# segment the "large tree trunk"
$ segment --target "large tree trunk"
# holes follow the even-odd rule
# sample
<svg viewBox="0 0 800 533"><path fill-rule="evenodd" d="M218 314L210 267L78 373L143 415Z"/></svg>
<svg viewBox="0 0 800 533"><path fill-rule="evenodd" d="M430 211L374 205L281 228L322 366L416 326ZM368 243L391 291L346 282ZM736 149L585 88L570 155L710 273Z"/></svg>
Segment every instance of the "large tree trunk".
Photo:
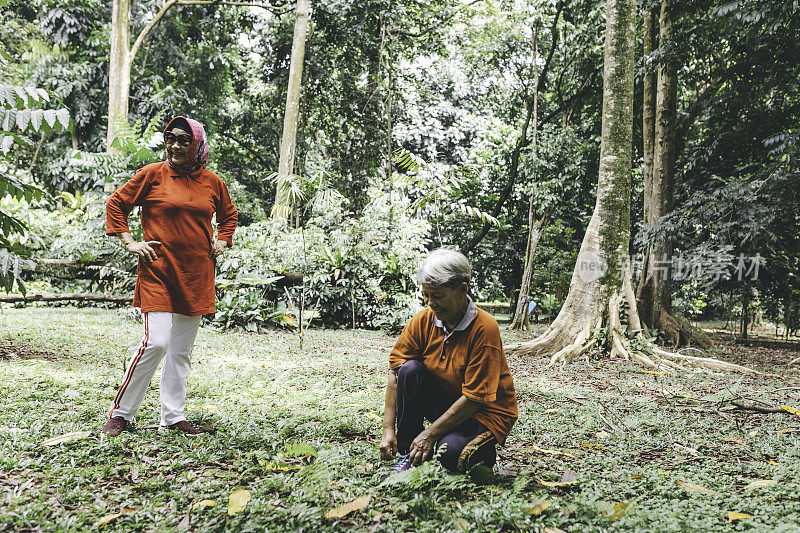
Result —
<svg viewBox="0 0 800 533"><path fill-rule="evenodd" d="M654 368L683 369L690 365L747 372L754 372L741 366L708 359L681 355L654 348L651 356L633 346L622 330L623 302L628 302L627 319L631 330L641 329L628 265L628 248L630 236L630 185L633 111L634 35L634 0L607 0L601 145L596 205L583 240L567 297L559 314L543 335L529 342L507 347L507 352L512 355L528 355L553 353L550 364L561 362L565 363L594 349L613 358L632 360ZM600 335L601 328L606 328L607 336Z"/></svg>
<svg viewBox="0 0 800 533"><path fill-rule="evenodd" d="M285 190L285 182L293 172L293 168L301 93L302 77L310 4L309 0L298 0L296 6L296 15L290 64L282 139L281 141L275 203L272 210L272 216L278 218L287 218L291 209L291 201Z"/></svg>
<svg viewBox="0 0 800 533"><path fill-rule="evenodd" d="M674 61L666 60L659 65L657 77L654 130L654 141L651 145L652 153L652 170L647 168L647 146L645 146L644 191L644 217L645 227L652 227L672 211L674 200L674 184L676 149L677 78ZM685 318L673 316L671 308L671 267L674 242L668 234L647 246L643 262L641 280L637 293L637 305L642 322L651 328L661 330L675 346L686 345L693 341L705 348L711 347L711 338L694 330ZM671 40L671 9L668 0L662 0L659 21L659 45L663 50ZM643 110L643 126L647 118L647 98L646 95Z"/></svg>
<svg viewBox="0 0 800 533"><path fill-rule="evenodd" d="M115 137L115 125L117 120L122 119L127 120L128 112L128 104L130 85L130 28L131 0L112 0L111 45L109 67L109 98L106 146L111 152L111 144Z"/></svg>

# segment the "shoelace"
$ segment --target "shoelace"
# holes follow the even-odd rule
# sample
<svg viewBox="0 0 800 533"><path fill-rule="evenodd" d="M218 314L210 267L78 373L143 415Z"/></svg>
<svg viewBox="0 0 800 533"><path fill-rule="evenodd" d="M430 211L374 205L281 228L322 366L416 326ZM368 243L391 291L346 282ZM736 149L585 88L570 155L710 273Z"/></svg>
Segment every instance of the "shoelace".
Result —
<svg viewBox="0 0 800 533"><path fill-rule="evenodd" d="M399 472L407 470L410 468L410 454L398 454L396 463L394 468L394 472Z"/></svg>

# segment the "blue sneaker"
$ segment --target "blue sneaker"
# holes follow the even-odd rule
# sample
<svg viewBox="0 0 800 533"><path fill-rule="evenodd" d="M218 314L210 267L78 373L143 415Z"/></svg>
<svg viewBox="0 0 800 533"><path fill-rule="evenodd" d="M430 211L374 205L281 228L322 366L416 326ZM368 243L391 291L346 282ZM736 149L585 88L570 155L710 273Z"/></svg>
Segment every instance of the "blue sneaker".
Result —
<svg viewBox="0 0 800 533"><path fill-rule="evenodd" d="M408 470L411 468L410 454L398 454L396 462L394 467L391 473L394 474Z"/></svg>

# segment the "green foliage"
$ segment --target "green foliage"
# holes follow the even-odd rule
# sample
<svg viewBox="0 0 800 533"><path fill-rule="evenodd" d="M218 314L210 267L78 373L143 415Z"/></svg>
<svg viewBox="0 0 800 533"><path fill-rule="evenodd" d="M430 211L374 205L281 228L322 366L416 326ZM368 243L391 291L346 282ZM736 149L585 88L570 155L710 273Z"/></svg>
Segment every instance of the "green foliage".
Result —
<svg viewBox="0 0 800 533"><path fill-rule="evenodd" d="M33 142L26 134L37 133L43 136L51 131L67 131L70 127L70 118L68 110L64 108L50 109L43 108L51 103L51 96L46 90L39 88L4 85L0 85L0 198L7 197L12 202L42 200L42 191L33 184L23 181L14 157L20 148L33 146ZM25 245L27 241L27 227L20 219L10 214L5 210L0 210L0 283L7 292L11 291L16 281L19 290L25 293L25 286L20 282L23 261L18 254L25 253ZM0 66L8 62L8 57L5 53L0 60Z"/></svg>
<svg viewBox="0 0 800 533"><path fill-rule="evenodd" d="M162 160L162 154L154 149L164 144L160 125L163 117L163 112L158 112L142 131L141 121L137 121L132 127L125 119L118 119L115 124L116 138L111 142L110 152L93 153L80 150L70 150L68 157L68 170L71 182L86 184L90 187L98 187L106 183L119 184L129 179L132 174L142 167Z"/></svg>

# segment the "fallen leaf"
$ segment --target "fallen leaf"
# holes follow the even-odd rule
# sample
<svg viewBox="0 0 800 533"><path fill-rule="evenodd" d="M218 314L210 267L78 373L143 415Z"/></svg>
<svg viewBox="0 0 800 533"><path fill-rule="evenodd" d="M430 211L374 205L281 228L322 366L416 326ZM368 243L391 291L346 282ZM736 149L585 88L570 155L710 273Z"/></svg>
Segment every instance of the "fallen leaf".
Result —
<svg viewBox="0 0 800 533"><path fill-rule="evenodd" d="M689 482L685 482L680 480L676 480L675 482L678 487L682 488L688 492L696 492L713 495L718 495L719 493L707 488L697 484Z"/></svg>
<svg viewBox="0 0 800 533"><path fill-rule="evenodd" d="M369 419L370 418L382 421L384 417L374 412L369 411L366 415Z"/></svg>
<svg viewBox="0 0 800 533"><path fill-rule="evenodd" d="M601 445L594 443L583 443L582 442L581 447L586 448L592 448L602 450L606 450L606 448Z"/></svg>
<svg viewBox="0 0 800 533"><path fill-rule="evenodd" d="M761 479L762 480L757 480L750 483L744 487L746 490L758 488L762 488L768 486L778 483L777 480Z"/></svg>
<svg viewBox="0 0 800 533"><path fill-rule="evenodd" d="M228 515L235 515L243 511L246 505L251 500L251 495L249 491L245 489L238 489L230 494L227 512Z"/></svg>
<svg viewBox="0 0 800 533"><path fill-rule="evenodd" d="M640 479L644 477L645 476L639 475L633 475L628 478L632 480L639 479Z"/></svg>
<svg viewBox="0 0 800 533"><path fill-rule="evenodd" d="M742 439L734 437L732 438L724 438L722 439L723 441L732 442L736 443L741 444L743 443Z"/></svg>
<svg viewBox="0 0 800 533"><path fill-rule="evenodd" d="M101 527L108 524L124 514L121 511L116 513L108 514L102 517L93 524L93 527Z"/></svg>
<svg viewBox="0 0 800 533"><path fill-rule="evenodd" d="M544 528L543 533L566 533L565 531L556 527L549 527L549 526Z"/></svg>
<svg viewBox="0 0 800 533"><path fill-rule="evenodd" d="M595 433L595 437L600 439L604 439L608 437L609 435L609 433L603 430L599 431L600 432Z"/></svg>
<svg viewBox="0 0 800 533"><path fill-rule="evenodd" d="M366 463L364 464L359 464L355 466L355 470L362 473L371 471L374 469L374 465L371 463Z"/></svg>
<svg viewBox="0 0 800 533"><path fill-rule="evenodd" d="M202 410L208 413L214 414L220 412L220 408L218 406L211 404L203 404L201 407Z"/></svg>
<svg viewBox="0 0 800 533"><path fill-rule="evenodd" d="M545 454L563 456L573 458L577 458L576 456L568 453L555 450L546 449L540 448L534 445L531 445L527 447L535 452Z"/></svg>
<svg viewBox="0 0 800 533"><path fill-rule="evenodd" d="M326 518L341 518L352 512L362 509L368 505L371 499L371 495L367 494L359 497L352 501L343 505L330 510L323 516Z"/></svg>
<svg viewBox="0 0 800 533"><path fill-rule="evenodd" d="M53 446L77 440L85 439L91 435L91 431L78 431L57 436L47 439L41 443L44 446Z"/></svg>
<svg viewBox="0 0 800 533"><path fill-rule="evenodd" d="M193 510L203 509L205 508L212 507L216 505L216 501L214 500L208 499L204 499L193 504L191 508Z"/></svg>
<svg viewBox="0 0 800 533"><path fill-rule="evenodd" d="M660 471L656 474L659 475L665 475L668 473L664 471Z"/></svg>
<svg viewBox="0 0 800 533"><path fill-rule="evenodd" d="M557 408L549 408L544 411L545 414L549 414L558 413L560 410Z"/></svg>
<svg viewBox="0 0 800 533"><path fill-rule="evenodd" d="M778 466L779 464L778 462L774 461L770 461L767 463L774 466Z"/></svg>
<svg viewBox="0 0 800 533"><path fill-rule="evenodd" d="M653 375L666 375L667 373L668 372L659 371L655 371L641 370L641 372Z"/></svg>
<svg viewBox="0 0 800 533"><path fill-rule="evenodd" d="M564 472L560 481L563 483L577 482L578 478L578 476L577 472L568 470Z"/></svg>
<svg viewBox="0 0 800 533"><path fill-rule="evenodd" d="M541 480L537 478L536 481L540 486L551 488L555 488L567 486L575 485L579 482L577 480L564 482L550 482Z"/></svg>
<svg viewBox="0 0 800 533"><path fill-rule="evenodd" d="M756 436L759 432L760 430L757 428L748 432L749 435L752 436Z"/></svg>
<svg viewBox="0 0 800 533"><path fill-rule="evenodd" d="M728 511L727 516L729 521L731 521L743 519L753 518L753 515L751 515L744 513L732 511Z"/></svg>
<svg viewBox="0 0 800 533"><path fill-rule="evenodd" d="M793 407L784 405L780 405L781 409L797 416L800 416L800 409Z"/></svg>
<svg viewBox="0 0 800 533"><path fill-rule="evenodd" d="M536 500L532 503L533 505L527 509L527 512L532 515L537 516L541 514L547 509L549 508L549 502L542 500Z"/></svg>
<svg viewBox="0 0 800 533"><path fill-rule="evenodd" d="M610 521L614 521L618 520L624 516L629 508L629 504L623 502L619 502L613 506L613 512L609 516Z"/></svg>

